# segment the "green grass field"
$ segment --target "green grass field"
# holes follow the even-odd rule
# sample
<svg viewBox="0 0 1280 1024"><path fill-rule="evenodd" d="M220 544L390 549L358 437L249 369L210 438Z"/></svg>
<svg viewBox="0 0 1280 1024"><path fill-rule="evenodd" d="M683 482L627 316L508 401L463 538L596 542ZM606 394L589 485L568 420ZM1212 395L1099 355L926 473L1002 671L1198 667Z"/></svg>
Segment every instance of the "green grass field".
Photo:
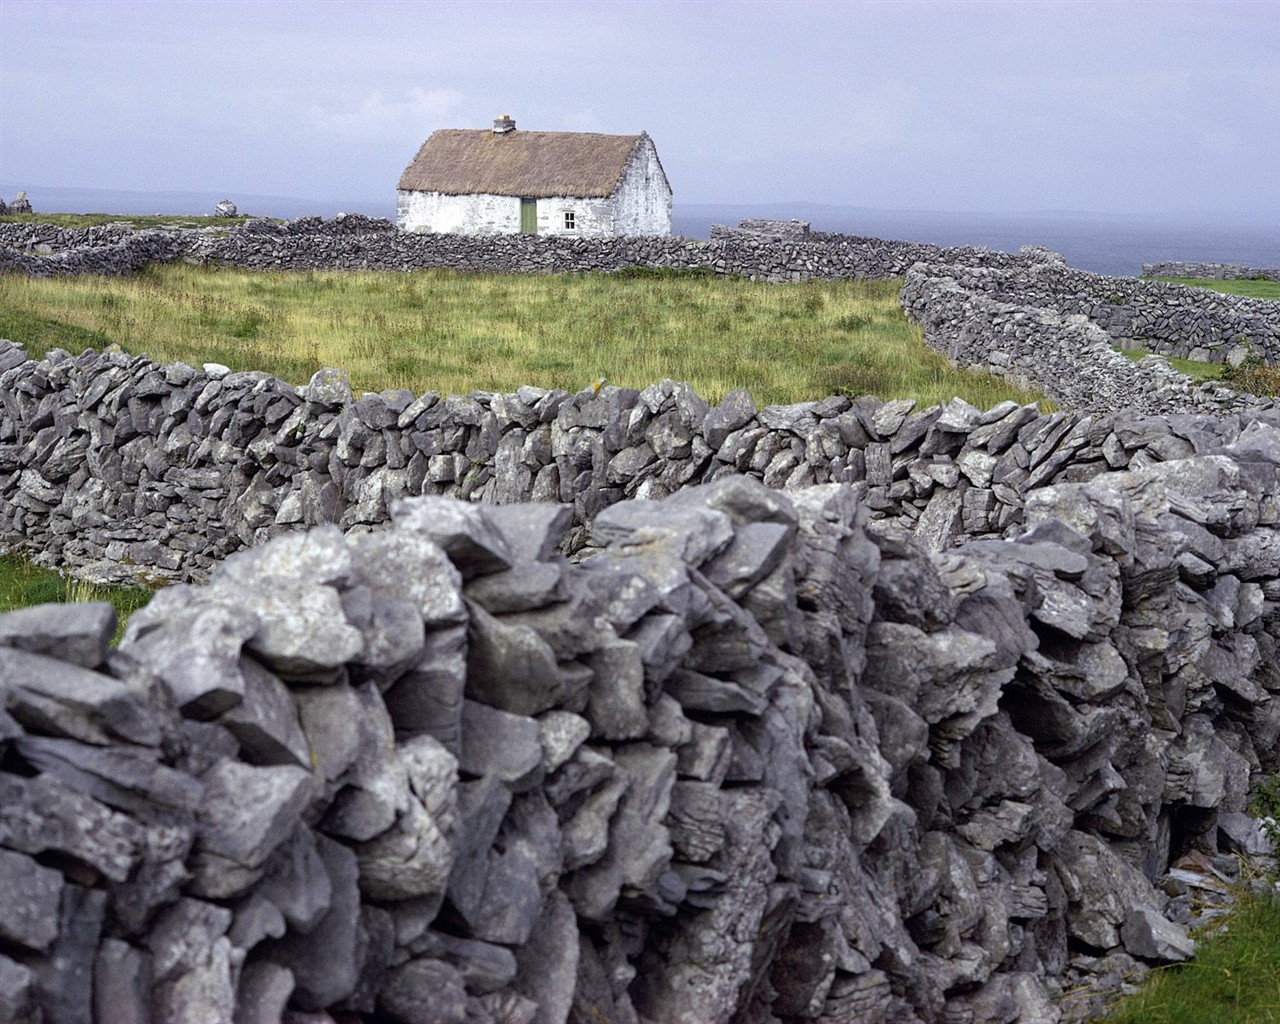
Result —
<svg viewBox="0 0 1280 1024"><path fill-rule="evenodd" d="M1106 1020L1108 1024L1280 1024L1280 899L1246 898L1237 903L1228 917L1226 934L1201 937L1194 961L1152 971L1139 993L1123 1001Z"/></svg>
<svg viewBox="0 0 1280 1024"><path fill-rule="evenodd" d="M1222 366L1218 364L1184 359L1168 356L1163 356L1173 369L1197 382L1209 380L1219 380L1222 376ZM1146 357L1149 353L1142 351L1135 351L1120 349L1114 350L1136 362Z"/></svg>
<svg viewBox="0 0 1280 1024"><path fill-rule="evenodd" d="M665 378L686 381L713 404L733 389L747 388L760 405L816 399L839 393L913 398L928 406L959 396L984 409L1010 397L1023 403L1040 398L983 374L955 370L941 354L929 351L898 305L899 280L771 284L697 274L496 275L449 272L268 272L167 265L127 278L33 279L18 275L0 276L0 336L24 343L34 355L58 346L74 352L112 342L163 362L222 363L236 370L265 370L297 385L325 366L345 368L357 390L402 387L418 392L512 391L524 384L579 390L603 376L614 384L641 388Z"/></svg>
<svg viewBox="0 0 1280 1024"><path fill-rule="evenodd" d="M61 603L91 601L110 601L115 607L120 622L114 639L117 643L123 632L124 623L132 612L145 605L151 598L153 592L144 588L97 587L47 569L32 565L16 554L0 555L0 612L46 603Z"/></svg>
<svg viewBox="0 0 1280 1024"><path fill-rule="evenodd" d="M1225 294L1264 299L1280 299L1280 282L1261 279L1239 279L1225 280L1178 278L1154 278L1166 282L1208 289Z"/></svg>

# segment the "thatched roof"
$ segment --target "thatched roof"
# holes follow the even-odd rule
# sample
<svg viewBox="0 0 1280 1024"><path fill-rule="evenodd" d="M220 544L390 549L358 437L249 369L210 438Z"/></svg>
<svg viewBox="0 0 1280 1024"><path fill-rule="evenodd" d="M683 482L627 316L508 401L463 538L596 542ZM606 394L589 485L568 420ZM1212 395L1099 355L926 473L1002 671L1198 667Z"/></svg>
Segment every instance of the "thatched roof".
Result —
<svg viewBox="0 0 1280 1024"><path fill-rule="evenodd" d="M440 129L431 134L400 178L398 189L435 192L452 195L485 194L539 198L557 196L580 197L607 197L616 190L632 153L644 136L583 133Z"/></svg>

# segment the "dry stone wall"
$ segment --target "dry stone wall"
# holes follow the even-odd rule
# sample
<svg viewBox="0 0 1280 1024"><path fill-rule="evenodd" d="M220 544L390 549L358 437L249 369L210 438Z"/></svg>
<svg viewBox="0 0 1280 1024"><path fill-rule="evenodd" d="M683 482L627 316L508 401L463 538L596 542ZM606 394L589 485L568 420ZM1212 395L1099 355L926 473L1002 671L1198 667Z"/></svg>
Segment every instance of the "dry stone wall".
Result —
<svg viewBox="0 0 1280 1024"><path fill-rule="evenodd" d="M0 270L20 271L39 276L75 273L132 273L148 261L206 261L260 269L359 269L404 270L435 268L499 272L607 272L634 266L685 269L711 268L714 272L770 281L895 277L921 259L940 259L968 266L1012 266L1044 258L1042 251L1019 256L970 247L944 248L914 243L864 239L817 244L796 240L768 240L747 232L730 232L709 242L669 237L594 239L513 235L480 237L396 231L390 222L350 214L327 221L309 217L283 224L261 219L227 231L122 231L116 227L71 230L36 224L0 225Z"/></svg>
<svg viewBox="0 0 1280 1024"><path fill-rule="evenodd" d="M1142 268L1143 277L1159 277L1186 278L1204 280L1226 280L1243 279L1280 281L1280 268L1253 268L1235 264L1175 261L1165 261L1153 263L1143 263Z"/></svg>
<svg viewBox="0 0 1280 1024"><path fill-rule="evenodd" d="M1148 358L1136 363L1113 349L1113 338L1087 313L1064 313L1056 308L1034 305L1038 302L1053 303L1052 296L1018 294L1016 303L992 297L1006 294L1007 282L996 279L998 274L954 266L918 264L909 272L900 298L906 314L923 328L925 343L961 365L983 369L1023 386L1044 391L1064 407L1100 413L1123 408L1149 414L1276 409L1276 400L1239 393L1213 382L1197 385L1172 369L1163 359Z"/></svg>
<svg viewBox="0 0 1280 1024"><path fill-rule="evenodd" d="M1063 317L1082 316L1106 333L1112 345L1202 361L1239 363L1251 354L1272 365L1280 364L1280 301L1232 296L1165 282L1098 275L1047 262L1011 268L940 267L947 261L935 261L933 273L946 274L965 290L1001 303L1047 310Z"/></svg>
<svg viewBox="0 0 1280 1024"><path fill-rule="evenodd" d="M920 410L912 402L842 397L758 410L745 391L731 394L713 409L686 385L667 381L640 391L610 387L576 394L526 387L513 394L446 396L393 391L354 397L339 373L328 370L300 389L268 375L157 363L118 351L28 360L20 346L0 342L0 540L94 579L199 578L222 557L282 533L331 522L346 528L380 526L397 498L427 493L497 504L534 500L572 504L579 532L604 508L625 498L656 498L729 474L749 474L780 490L833 482L865 485L864 500L876 516L899 519L931 549L943 550L963 535L1001 535L1021 523L1027 494L1035 487L1220 450L1258 422L1280 423L1276 409L1248 406L1226 416L1145 417L1135 412L1044 414L1009 401L984 413L960 401Z"/></svg>
<svg viewBox="0 0 1280 1024"><path fill-rule="evenodd" d="M0 617L0 1017L8 1021L402 1022L406 1024L1052 1022L1097 1012L1107 978L1190 955L1191 884L1229 866L1228 851L1261 849L1255 825L1243 812L1251 769L1273 767L1280 730L1276 642L1280 634L1280 430L1253 425L1222 452L1039 489L1028 500L1024 532L931 555L891 523L870 524L858 487L831 483L784 493L737 474L659 501L620 502L594 517L592 555L573 565L555 553L572 516L557 504L487 506L423 496L396 504L390 529L345 535L334 526L291 535L225 560L206 586L170 586L133 617L119 650L107 649L114 618L108 605L44 606Z"/></svg>

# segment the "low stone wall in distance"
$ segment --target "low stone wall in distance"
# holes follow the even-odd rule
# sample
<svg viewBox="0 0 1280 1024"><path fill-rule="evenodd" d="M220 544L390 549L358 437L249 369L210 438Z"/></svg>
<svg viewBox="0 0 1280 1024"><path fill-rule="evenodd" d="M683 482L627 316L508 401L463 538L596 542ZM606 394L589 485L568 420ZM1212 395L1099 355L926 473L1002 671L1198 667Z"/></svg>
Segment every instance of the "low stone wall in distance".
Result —
<svg viewBox="0 0 1280 1024"><path fill-rule="evenodd" d="M684 269L708 268L718 273L769 281L827 280L896 277L922 258L976 266L1016 266L1045 258L1041 251L1021 256L971 247L951 248L871 239L819 245L793 239L763 239L746 232L706 241L669 237L573 239L562 236L505 235L480 237L395 231L390 222L349 215L328 221L310 217L284 224L259 219L226 231L190 230L121 232L117 229L68 230L40 224L0 224L0 271L19 271L38 276L79 273L132 273L147 262L210 262L257 269L347 269L410 270L436 268L507 273L607 272L635 266Z"/></svg>
<svg viewBox="0 0 1280 1024"><path fill-rule="evenodd" d="M1017 539L973 541L934 556L890 523L870 524L856 488L835 483L783 494L739 475L662 500L616 503L593 520L594 555L574 565L555 554L571 516L556 504L492 507L422 497L397 504L390 529L344 535L333 527L298 533L225 560L206 587L170 586L134 616L118 651L106 649L114 618L109 605L43 606L0 617L0 1004L6 1021L280 1021L287 1008L328 1019L464 1024L784 1020L826 1022L1058 1021L1097 1013L1119 977L1190 956L1191 896L1162 877L1174 862L1183 880L1231 867L1230 851L1261 849L1256 824L1243 812L1252 769L1274 769L1279 731L1280 431L1255 427L1224 452L1037 490Z"/></svg>
<svg viewBox="0 0 1280 1024"><path fill-rule="evenodd" d="M1041 389L1063 407L1101 414L1120 409L1156 415L1174 414L1188 411L1223 412L1276 409L1276 400L1239 393L1210 381L1198 386L1160 359L1149 358L1136 362L1113 350L1114 339L1086 313L1063 314L1061 308L1072 304L1033 288L1021 291L1022 278L1012 283L999 273L952 266L919 264L909 272L900 298L906 314L922 327L925 343L960 365L985 370L1029 389ZM1036 306L1036 302L1055 304L1057 308Z"/></svg>
<svg viewBox="0 0 1280 1024"><path fill-rule="evenodd" d="M1176 261L1165 261L1152 263L1142 263L1142 277L1155 277L1186 278L1204 280L1225 280L1244 279L1280 281L1280 268L1253 268L1236 264Z"/></svg>
<svg viewBox="0 0 1280 1024"><path fill-rule="evenodd" d="M1064 317L1082 316L1106 333L1113 346L1202 361L1239 363L1252 354L1269 365L1280 365L1280 301L1232 296L1165 282L1098 275L1048 262L1029 264L1016 268L941 267L947 261L937 261L933 266L971 293L984 295L996 302L1049 311Z"/></svg>
<svg viewBox="0 0 1280 1024"><path fill-rule="evenodd" d="M1008 401L984 413L959 400L924 410L909 401L841 397L758 410L746 392L733 393L713 408L683 383L663 382L640 391L611 387L576 394L526 387L513 394L420 395L394 390L355 398L339 373L323 372L303 388L264 374L165 365L117 351L28 360L20 346L0 342L0 543L25 549L42 563L68 567L91 579L200 578L218 560L284 532L332 522L347 528L383 525L394 500L427 492L498 504L535 500L572 504L579 531L604 508L626 498L656 498L730 474L749 474L780 490L838 482L861 485L863 500L877 517L900 519L929 548L943 550L963 536L1001 535L1019 526L1029 494L1040 486L1221 450L1259 423L1280 424L1280 412L1239 398L1230 415L1142 416L1144 398L1159 396L1141 379L1104 412L1041 413ZM1034 352L1051 330L1015 310L1003 313L1022 333L1011 334ZM957 294L957 324L989 300ZM1199 408L1165 402L1180 415Z"/></svg>

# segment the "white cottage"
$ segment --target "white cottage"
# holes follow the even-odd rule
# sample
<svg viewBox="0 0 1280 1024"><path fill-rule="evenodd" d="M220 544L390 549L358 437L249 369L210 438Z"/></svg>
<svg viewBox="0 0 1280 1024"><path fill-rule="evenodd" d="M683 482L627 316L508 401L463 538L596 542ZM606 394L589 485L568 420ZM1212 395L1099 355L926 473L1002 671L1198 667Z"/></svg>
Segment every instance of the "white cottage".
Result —
<svg viewBox="0 0 1280 1024"><path fill-rule="evenodd" d="M443 129L432 132L400 179L397 194L397 223L403 230L477 235L526 233L587 237L671 234L672 193L652 140L644 131L638 135L515 131L515 122L505 114L488 130Z"/></svg>

